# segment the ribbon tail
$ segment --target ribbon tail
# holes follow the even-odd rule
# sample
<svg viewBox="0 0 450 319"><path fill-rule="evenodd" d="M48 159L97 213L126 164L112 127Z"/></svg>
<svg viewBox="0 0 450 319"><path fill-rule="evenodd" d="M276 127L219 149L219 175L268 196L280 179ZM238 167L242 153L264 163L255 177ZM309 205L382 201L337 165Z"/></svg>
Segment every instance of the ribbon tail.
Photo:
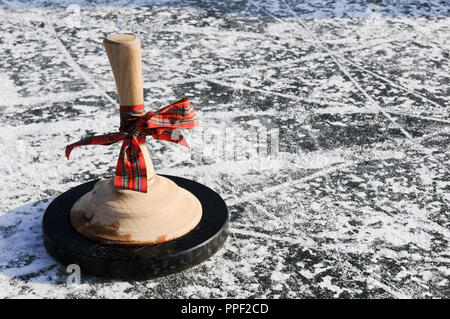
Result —
<svg viewBox="0 0 450 319"><path fill-rule="evenodd" d="M189 145L183 137L182 136L182 140L181 140L177 143L189 149L190 151L190 147Z"/></svg>
<svg viewBox="0 0 450 319"><path fill-rule="evenodd" d="M171 142L177 144L179 144L189 149L191 149L186 141L186 140L178 129L177 130L160 128L158 129L152 129L150 130L150 134L155 140L159 140Z"/></svg>
<svg viewBox="0 0 450 319"><path fill-rule="evenodd" d="M145 193L147 192L147 175L145 162L138 139L134 136L126 139L123 143L119 154L119 158L117 163L114 184L115 188L137 191Z"/></svg>
<svg viewBox="0 0 450 319"><path fill-rule="evenodd" d="M109 145L120 141L125 139L128 135L124 133L112 133L114 134L110 134L94 136L87 138L83 139L79 141L66 146L65 153L65 154L68 160L69 158L71 153L74 148L76 147L88 145Z"/></svg>
<svg viewBox="0 0 450 319"><path fill-rule="evenodd" d="M66 157L69 161L70 158L70 155L72 151L75 146L76 145L73 144L66 146L65 153Z"/></svg>

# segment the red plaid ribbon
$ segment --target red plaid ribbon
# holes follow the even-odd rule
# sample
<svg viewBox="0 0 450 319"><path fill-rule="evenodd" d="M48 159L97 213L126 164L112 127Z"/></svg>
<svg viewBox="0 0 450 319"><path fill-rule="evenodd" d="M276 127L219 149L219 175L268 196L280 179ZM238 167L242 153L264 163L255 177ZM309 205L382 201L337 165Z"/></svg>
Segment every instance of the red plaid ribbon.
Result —
<svg viewBox="0 0 450 319"><path fill-rule="evenodd" d="M120 117L121 121L119 130L120 132L90 137L81 140L66 147L66 155L68 159L73 148L80 146L97 144L102 145L109 145L123 140L116 168L114 184L116 188L132 190L147 193L147 179L145 162L143 156L139 143L145 143L145 136L150 135L155 139L168 141L179 144L189 148L189 146L177 129L184 128L190 129L199 126L198 121L195 113L190 104L189 100L185 98L170 105L166 106L155 112L151 112L145 113L144 105L124 106L120 105Z"/></svg>

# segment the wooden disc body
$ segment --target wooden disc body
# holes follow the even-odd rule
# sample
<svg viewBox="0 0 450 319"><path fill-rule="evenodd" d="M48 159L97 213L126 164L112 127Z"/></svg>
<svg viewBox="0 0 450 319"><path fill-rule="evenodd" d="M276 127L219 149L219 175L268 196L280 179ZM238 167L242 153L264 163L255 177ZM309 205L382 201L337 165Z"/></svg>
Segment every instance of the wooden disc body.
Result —
<svg viewBox="0 0 450 319"><path fill-rule="evenodd" d="M153 278L179 272L194 266L209 258L219 250L225 243L229 232L229 214L225 203L220 195L204 185L194 181L174 176L164 175L163 177L171 181L197 198L202 207L202 216L200 222L188 233L173 240L151 245L112 245L108 243L95 242L82 235L74 229L70 222L69 213L75 202L92 190L99 180L91 181L71 188L54 199L47 208L42 219L42 234L46 251L58 261L65 265L75 264L80 266L82 276L87 275L92 275L109 278L133 280Z"/></svg>

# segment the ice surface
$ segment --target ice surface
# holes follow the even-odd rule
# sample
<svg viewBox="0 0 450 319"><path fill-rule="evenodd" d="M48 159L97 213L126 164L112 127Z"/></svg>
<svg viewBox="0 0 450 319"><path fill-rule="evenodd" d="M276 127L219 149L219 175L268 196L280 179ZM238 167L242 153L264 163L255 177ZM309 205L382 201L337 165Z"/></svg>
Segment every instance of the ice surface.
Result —
<svg viewBox="0 0 450 319"><path fill-rule="evenodd" d="M48 1L0 1L0 238L0 297L90 297L94 298L235 297L356 297L361 298L450 297L450 189L449 44L450 30L449 7L442 1L384 1L377 7L365 1L209 1L60 1L49 6ZM191 270L163 278L141 282L110 281L84 276L80 286L66 286L66 269L46 254L42 241L41 217L52 198L81 182L113 174L120 145L76 148L69 162L64 157L65 145L87 135L116 131L119 121L114 79L101 42L107 34L118 32L134 33L141 39L144 74L144 90L147 110L154 110L187 96L199 115L202 127L186 134L193 147L191 153L176 145L148 139L148 146L157 172L195 179L218 191L228 204L231 217L231 235L225 247L214 257ZM279 153L266 155L273 145L266 146L272 129L278 130Z"/></svg>

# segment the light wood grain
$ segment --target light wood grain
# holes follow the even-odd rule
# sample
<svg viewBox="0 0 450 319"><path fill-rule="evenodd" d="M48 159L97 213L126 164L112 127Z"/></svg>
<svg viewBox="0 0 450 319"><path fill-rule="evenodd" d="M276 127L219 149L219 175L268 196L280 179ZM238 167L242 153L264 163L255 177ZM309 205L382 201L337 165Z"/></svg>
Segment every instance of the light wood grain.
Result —
<svg viewBox="0 0 450 319"><path fill-rule="evenodd" d="M119 98L120 105L139 105L144 103L142 75L141 52L141 45L139 39L132 35L118 34L109 35L103 42L114 76Z"/></svg>

